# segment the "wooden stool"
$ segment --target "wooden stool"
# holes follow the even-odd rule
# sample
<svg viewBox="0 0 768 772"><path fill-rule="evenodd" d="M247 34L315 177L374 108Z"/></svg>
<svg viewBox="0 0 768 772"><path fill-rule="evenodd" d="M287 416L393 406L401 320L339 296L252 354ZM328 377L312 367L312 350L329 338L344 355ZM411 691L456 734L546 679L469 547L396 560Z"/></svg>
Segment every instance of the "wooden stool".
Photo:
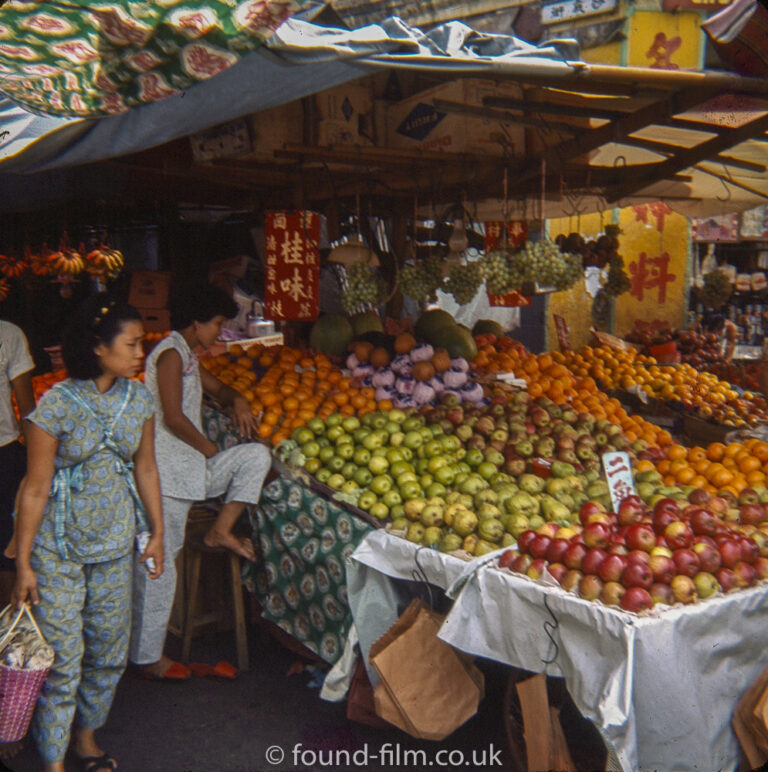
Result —
<svg viewBox="0 0 768 772"><path fill-rule="evenodd" d="M191 642L197 628L221 620L221 610L205 614L197 614L196 608L199 594L202 562L205 554L222 555L227 564L230 578L238 668L243 672L249 669L248 651L245 614L242 588L240 558L234 552L222 547L208 547L203 540L203 534L199 532L192 532L187 534L185 550L188 561L189 588L185 603L182 639L182 662L189 663Z"/></svg>

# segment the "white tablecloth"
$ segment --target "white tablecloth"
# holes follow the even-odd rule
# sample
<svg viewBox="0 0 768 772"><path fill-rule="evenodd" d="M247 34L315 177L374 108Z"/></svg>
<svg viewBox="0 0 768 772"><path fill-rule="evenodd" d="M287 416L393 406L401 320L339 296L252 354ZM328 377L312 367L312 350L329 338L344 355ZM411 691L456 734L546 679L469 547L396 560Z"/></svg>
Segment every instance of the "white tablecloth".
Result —
<svg viewBox="0 0 768 772"><path fill-rule="evenodd" d="M718 770L736 767L739 749L730 721L738 699L768 664L768 649L763 645L768 629L768 587L762 586L715 598L693 606L669 608L657 615L640 617L574 597L558 587L548 587L487 565L470 574L440 632L440 637L458 649L529 670L564 676L578 709L600 729L625 770ZM350 603L366 660L369 646L397 619L398 593L393 590L392 578L411 579L418 547L380 531L367 535L347 564ZM456 558L421 549L418 558L430 582L447 589L467 566ZM549 628L558 648L546 633L544 622L559 625ZM543 664L557 654L554 664Z"/></svg>

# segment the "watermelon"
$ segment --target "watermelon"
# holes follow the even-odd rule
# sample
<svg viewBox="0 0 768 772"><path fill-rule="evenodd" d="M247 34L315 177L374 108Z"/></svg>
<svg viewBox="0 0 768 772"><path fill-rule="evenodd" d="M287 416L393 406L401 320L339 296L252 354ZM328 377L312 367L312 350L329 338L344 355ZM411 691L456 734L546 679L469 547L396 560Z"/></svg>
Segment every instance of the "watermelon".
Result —
<svg viewBox="0 0 768 772"><path fill-rule="evenodd" d="M314 350L322 352L330 356L340 357L345 355L349 344L353 338L353 327L346 317L340 314L324 314L315 322L310 333L310 345Z"/></svg>
<svg viewBox="0 0 768 772"><path fill-rule="evenodd" d="M472 329L472 334L475 336L486 334L492 334L498 337L504 337L504 329L497 321L485 319L481 319L476 322Z"/></svg>

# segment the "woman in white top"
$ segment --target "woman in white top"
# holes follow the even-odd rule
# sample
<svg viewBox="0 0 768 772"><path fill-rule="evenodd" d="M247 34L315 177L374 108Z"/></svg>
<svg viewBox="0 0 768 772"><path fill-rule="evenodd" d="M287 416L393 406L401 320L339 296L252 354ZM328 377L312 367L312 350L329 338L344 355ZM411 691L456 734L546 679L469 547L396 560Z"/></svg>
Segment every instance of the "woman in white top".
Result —
<svg viewBox="0 0 768 772"><path fill-rule="evenodd" d="M155 679L182 679L190 677L190 669L163 656L164 643L176 586L175 559L183 545L188 511L194 502L221 496L225 498L217 519L203 539L208 547L224 547L251 561L256 558L251 540L237 538L231 531L247 504L258 503L263 483L271 464L271 455L265 446L255 443L245 443L221 452L203 433L201 411L203 391L233 409L235 423L243 438L254 438L257 422L246 399L199 365L195 351L209 349L219 337L223 323L237 313L236 304L225 291L205 284L174 299L171 315L173 332L152 351L146 361L146 384L155 399L157 411L155 450L161 482L165 528L166 571L158 581L147 582L145 572L135 571L134 579L133 624L129 657L145 677Z"/></svg>

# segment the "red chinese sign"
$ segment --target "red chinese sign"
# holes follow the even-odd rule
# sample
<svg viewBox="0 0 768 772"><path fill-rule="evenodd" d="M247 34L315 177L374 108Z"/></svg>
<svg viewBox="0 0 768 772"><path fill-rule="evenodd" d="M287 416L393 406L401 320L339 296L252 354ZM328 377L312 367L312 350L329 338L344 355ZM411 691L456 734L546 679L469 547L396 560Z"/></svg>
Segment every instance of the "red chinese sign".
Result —
<svg viewBox="0 0 768 772"><path fill-rule="evenodd" d="M502 295L488 293L489 305L493 307L508 307L527 306L531 305L531 298L523 295L516 290ZM485 253L504 247L504 223L500 221L485 222ZM507 242L506 246L514 248L522 246L527 238L527 222L520 220L507 221Z"/></svg>
<svg viewBox="0 0 768 772"><path fill-rule="evenodd" d="M674 212L668 205L663 202L653 202L655 203L633 206L632 209L635 214L635 221L644 223L646 225L651 225L649 218L654 218L656 221L656 229L660 234L664 229L664 221L666 216L670 215Z"/></svg>
<svg viewBox="0 0 768 772"><path fill-rule="evenodd" d="M666 303L666 287L677 279L677 275L669 272L670 255L666 252L656 257L648 257L645 252L641 252L636 260L630 262L629 271L631 284L630 295L642 302L645 298L646 291L656 289L658 292L656 301L660 306Z"/></svg>
<svg viewBox="0 0 768 772"><path fill-rule="evenodd" d="M650 47L646 52L646 58L650 60L649 67L660 69L670 69L675 70L679 69L679 65L671 61L672 56L682 44L682 38L678 36L668 38L665 32L658 32L655 37Z"/></svg>
<svg viewBox="0 0 768 772"><path fill-rule="evenodd" d="M570 350L570 340L568 324L564 318L557 314L553 314L553 318L555 325L558 342L561 351L565 351Z"/></svg>
<svg viewBox="0 0 768 772"><path fill-rule="evenodd" d="M602 455L603 466L608 484L614 511L618 511L619 505L624 498L636 494L632 473L630 457L627 452L607 452Z"/></svg>
<svg viewBox="0 0 768 772"><path fill-rule="evenodd" d="M319 313L319 263L318 246L320 235L320 217L315 213L307 211L289 212L268 212L266 223L266 271L265 294L265 318L273 320L288 320L311 321L316 319Z"/></svg>

